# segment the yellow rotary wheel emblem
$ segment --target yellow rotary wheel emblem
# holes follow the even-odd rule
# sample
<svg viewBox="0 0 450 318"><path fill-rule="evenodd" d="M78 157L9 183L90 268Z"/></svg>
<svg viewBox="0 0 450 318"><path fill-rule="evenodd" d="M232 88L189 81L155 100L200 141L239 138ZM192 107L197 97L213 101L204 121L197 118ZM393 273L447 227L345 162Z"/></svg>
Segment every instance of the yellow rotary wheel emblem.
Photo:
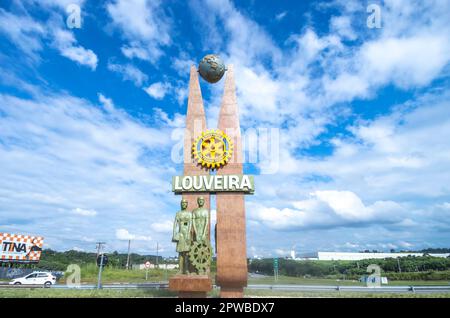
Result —
<svg viewBox="0 0 450 318"><path fill-rule="evenodd" d="M197 138L193 144L192 149L192 153L194 157L198 162L200 164L209 168L215 169L225 165L231 157L233 149L233 145L228 136L223 132L219 130L209 130L203 133Z"/></svg>

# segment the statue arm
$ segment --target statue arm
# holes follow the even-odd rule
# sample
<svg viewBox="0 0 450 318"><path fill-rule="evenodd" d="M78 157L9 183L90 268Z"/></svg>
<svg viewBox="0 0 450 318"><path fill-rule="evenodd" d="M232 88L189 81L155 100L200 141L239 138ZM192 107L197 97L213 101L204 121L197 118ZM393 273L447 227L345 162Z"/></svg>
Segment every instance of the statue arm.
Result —
<svg viewBox="0 0 450 318"><path fill-rule="evenodd" d="M178 230L177 232L178 226L178 219L179 218L175 217L173 228L173 233L172 242L178 242L179 239L178 234Z"/></svg>
<svg viewBox="0 0 450 318"><path fill-rule="evenodd" d="M192 224L194 231L194 232L196 236L198 232L197 231L196 220L194 214L192 216Z"/></svg>
<svg viewBox="0 0 450 318"><path fill-rule="evenodd" d="M190 241L193 240L192 235L192 229L193 221L193 217L192 217L189 222L188 228L189 238ZM195 226L194 224L194 228L195 230Z"/></svg>
<svg viewBox="0 0 450 318"><path fill-rule="evenodd" d="M203 236L201 236L205 238L206 241L207 237L207 234L210 223L209 225L209 218L207 214L206 219L205 225L203 231Z"/></svg>

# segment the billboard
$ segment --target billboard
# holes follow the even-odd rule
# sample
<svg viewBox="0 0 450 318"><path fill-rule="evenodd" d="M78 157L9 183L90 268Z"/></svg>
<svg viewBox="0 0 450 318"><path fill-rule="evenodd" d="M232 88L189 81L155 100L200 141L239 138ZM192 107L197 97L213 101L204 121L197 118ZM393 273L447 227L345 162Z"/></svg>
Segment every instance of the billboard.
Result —
<svg viewBox="0 0 450 318"><path fill-rule="evenodd" d="M35 263L39 262L41 254L43 243L44 238L39 236L35 236L23 235L4 233L0 233L0 263Z"/></svg>

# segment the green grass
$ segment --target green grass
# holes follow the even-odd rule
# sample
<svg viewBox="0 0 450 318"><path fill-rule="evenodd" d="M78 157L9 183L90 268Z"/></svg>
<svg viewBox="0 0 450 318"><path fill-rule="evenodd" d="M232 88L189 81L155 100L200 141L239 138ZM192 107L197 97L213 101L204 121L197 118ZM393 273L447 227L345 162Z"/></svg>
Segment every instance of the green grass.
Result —
<svg viewBox="0 0 450 318"><path fill-rule="evenodd" d="M138 298L161 297L176 297L176 294L167 290L144 290L140 289L120 290L81 290L73 289L67 290L38 288L26 289L0 289L0 298ZM345 292L300 292L260 290L251 290L247 289L244 296L249 298L256 297L284 297L307 298L399 298L450 298L450 293L435 293L431 294L407 293L403 294L397 293L367 293ZM212 297L218 297L218 290L214 290L207 296Z"/></svg>
<svg viewBox="0 0 450 318"><path fill-rule="evenodd" d="M162 269L148 269L148 280L146 281L145 277L146 275L145 270L129 270L107 267L102 272L102 284L115 283L136 283L155 282L166 281L177 272L174 270L170 270L166 271ZM98 278L98 268L95 264L90 264L81 267L81 283L96 283ZM64 283L66 278L62 277L59 283Z"/></svg>
<svg viewBox="0 0 450 318"><path fill-rule="evenodd" d="M140 289L118 290L102 289L104 290L86 290L68 289L64 290L60 289L46 289L42 288L24 289L23 288L17 289L8 289L0 289L0 298L133 298L140 297L138 298L149 297L175 297L176 294L167 290L146 290Z"/></svg>
<svg viewBox="0 0 450 318"><path fill-rule="evenodd" d="M279 276L276 282L272 276L266 276L268 277L253 278L249 278L248 284L288 284L311 285L333 285L346 286L350 285L357 286L365 286L365 284L360 282L356 280L342 280L322 278L307 278L299 277ZM389 281L388 286L408 286L412 285L416 286L425 285L450 285L449 281L442 280L438 281L434 280L426 281L413 280L415 281Z"/></svg>
<svg viewBox="0 0 450 318"><path fill-rule="evenodd" d="M307 292L285 291L256 290L251 290L247 289L245 292L245 297L282 297L305 298L450 298L450 293L432 293L428 294L422 293L377 293L343 292Z"/></svg>
<svg viewBox="0 0 450 318"><path fill-rule="evenodd" d="M290 284L313 285L359 285L364 286L364 284L357 281L345 280L338 281L335 279L310 278L295 277L283 276L279 276L276 282L273 277L267 276L268 277L253 278L249 278L248 284Z"/></svg>
<svg viewBox="0 0 450 318"><path fill-rule="evenodd" d="M148 280L146 280L146 274L145 270L126 270L121 268L105 267L102 272L102 284L117 283L134 283L157 282L168 281L169 278L176 273L176 270L152 269L148 269ZM89 264L80 267L81 283L92 284L97 283L98 277L98 267L94 264ZM63 277L57 282L60 284L65 284L67 278ZM6 283L11 280L4 280L1 282ZM69 277L73 273L67 273Z"/></svg>

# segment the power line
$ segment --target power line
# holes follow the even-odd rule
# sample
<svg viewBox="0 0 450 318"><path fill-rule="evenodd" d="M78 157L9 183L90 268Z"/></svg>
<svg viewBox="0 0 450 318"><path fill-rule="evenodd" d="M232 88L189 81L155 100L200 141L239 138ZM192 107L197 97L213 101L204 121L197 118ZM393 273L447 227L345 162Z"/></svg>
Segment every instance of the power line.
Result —
<svg viewBox="0 0 450 318"><path fill-rule="evenodd" d="M98 242L96 243L97 253L97 259L103 247L103 245L107 244L104 242Z"/></svg>

